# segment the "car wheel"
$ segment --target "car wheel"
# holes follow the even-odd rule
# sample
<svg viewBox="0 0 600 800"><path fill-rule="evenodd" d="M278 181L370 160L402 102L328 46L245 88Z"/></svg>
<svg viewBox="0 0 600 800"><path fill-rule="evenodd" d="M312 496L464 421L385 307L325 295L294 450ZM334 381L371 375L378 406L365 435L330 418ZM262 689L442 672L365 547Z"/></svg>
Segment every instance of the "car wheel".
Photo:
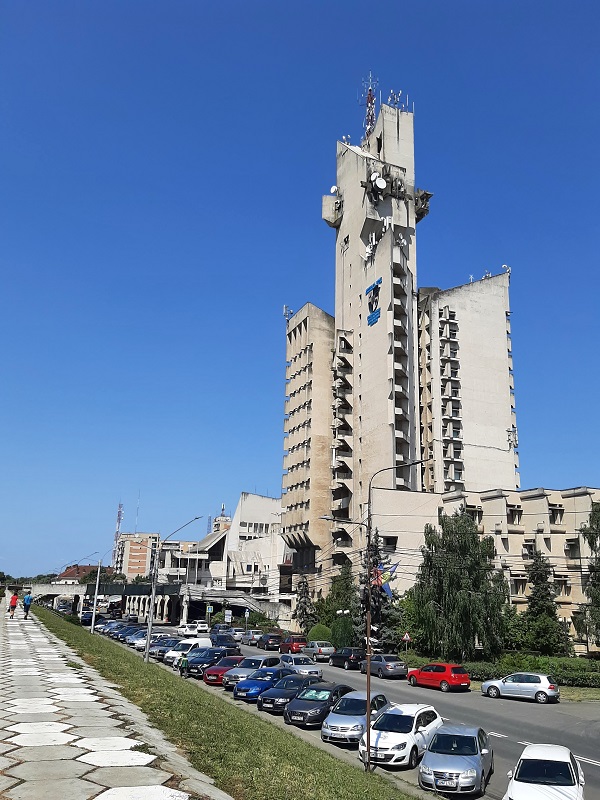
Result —
<svg viewBox="0 0 600 800"><path fill-rule="evenodd" d="M487 691L488 698L489 697L493 699L496 699L500 697L500 690L495 686L490 686Z"/></svg>
<svg viewBox="0 0 600 800"><path fill-rule="evenodd" d="M366 666L365 666L361 664L360 666L360 670L361 674L366 674Z"/></svg>
<svg viewBox="0 0 600 800"><path fill-rule="evenodd" d="M333 659L331 658L329 658L328 663L329 666L333 666Z"/></svg>
<svg viewBox="0 0 600 800"><path fill-rule="evenodd" d="M448 692L450 687L449 686L448 682L444 681L443 680L440 684L440 690L443 692Z"/></svg>
<svg viewBox="0 0 600 800"><path fill-rule="evenodd" d="M382 679L385 677L384 674L383 670L380 668L379 667L377 674L380 679Z"/></svg>
<svg viewBox="0 0 600 800"><path fill-rule="evenodd" d="M544 704L548 702L548 695L544 692L542 691L538 691L535 696L535 700L537 703Z"/></svg>
<svg viewBox="0 0 600 800"><path fill-rule="evenodd" d="M349 670L350 669L350 665L349 661L346 660L344 663L343 667L345 670Z"/></svg>
<svg viewBox="0 0 600 800"><path fill-rule="evenodd" d="M414 687L417 686L417 681L415 676L410 676L410 677L408 680L409 684Z"/></svg>
<svg viewBox="0 0 600 800"><path fill-rule="evenodd" d="M417 765L418 757L418 751L416 747L413 747L410 753L408 763L408 767L411 769L415 769Z"/></svg>
<svg viewBox="0 0 600 800"><path fill-rule="evenodd" d="M482 770L481 780L480 783L478 795L482 798L485 794L486 784L486 779L485 772Z"/></svg>
<svg viewBox="0 0 600 800"><path fill-rule="evenodd" d="M494 774L495 768L494 763L494 759L492 755L492 758L489 775L488 777L490 777Z"/></svg>

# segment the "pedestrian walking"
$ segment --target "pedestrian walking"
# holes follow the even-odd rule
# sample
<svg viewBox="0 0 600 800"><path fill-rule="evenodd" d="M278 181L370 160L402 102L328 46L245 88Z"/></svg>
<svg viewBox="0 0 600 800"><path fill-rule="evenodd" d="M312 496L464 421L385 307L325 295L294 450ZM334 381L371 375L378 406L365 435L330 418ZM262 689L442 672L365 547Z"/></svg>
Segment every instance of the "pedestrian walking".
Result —
<svg viewBox="0 0 600 800"><path fill-rule="evenodd" d="M30 609L33 599L32 594L28 591L26 595L24 596L23 601L24 615L24 619L27 620Z"/></svg>
<svg viewBox="0 0 600 800"><path fill-rule="evenodd" d="M14 619L14 614L18 604L18 592L14 591L10 599L9 603L10 615L10 619Z"/></svg>

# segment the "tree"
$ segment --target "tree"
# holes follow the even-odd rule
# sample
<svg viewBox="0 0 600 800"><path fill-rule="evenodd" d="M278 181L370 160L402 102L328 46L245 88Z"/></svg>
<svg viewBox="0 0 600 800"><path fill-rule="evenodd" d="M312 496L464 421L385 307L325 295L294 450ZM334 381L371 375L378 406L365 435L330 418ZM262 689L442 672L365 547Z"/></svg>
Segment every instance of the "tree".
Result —
<svg viewBox="0 0 600 800"><path fill-rule="evenodd" d="M531 565L527 569L531 589L527 599L527 608L523 615L527 630L528 643L530 648L538 651L544 655L567 655L571 649L571 643L565 626L558 618L558 613L555 600L557 592L555 585L550 580L552 573L552 568L548 560L540 551L535 551Z"/></svg>
<svg viewBox="0 0 600 800"><path fill-rule="evenodd" d="M296 607L291 617L297 620L299 626L302 632L306 634L314 624L318 621L314 605L310 595L309 587L307 578L303 574L298 581Z"/></svg>
<svg viewBox="0 0 600 800"><path fill-rule="evenodd" d="M327 596L316 601L315 610L320 623L331 628L338 617L337 611L349 611L352 620L360 614L360 607L358 589L352 571L352 564L348 561L342 566L339 575L333 576L331 587Z"/></svg>
<svg viewBox="0 0 600 800"><path fill-rule="evenodd" d="M504 636L504 648L508 650L522 650L529 648L529 635L527 621L524 614L518 613L514 605L507 604L503 610Z"/></svg>
<svg viewBox="0 0 600 800"><path fill-rule="evenodd" d="M593 502L588 523L582 526L581 532L591 551L592 555L589 561L589 574L583 590L589 602L586 607L580 607L584 623L581 627L585 630L586 638L591 636L597 643L600 639L600 502Z"/></svg>
<svg viewBox="0 0 600 800"><path fill-rule="evenodd" d="M415 621L419 632L420 646L430 655L439 655L446 659L467 660L473 658L477 644L481 647L485 658L493 658L501 652L503 641L503 623L502 610L508 596L508 588L504 575L493 567L494 546L493 537L480 537L475 522L463 509L451 516L441 515L439 531L429 524L424 530L425 543L421 550L423 560L418 570L416 583L413 590Z"/></svg>
<svg viewBox="0 0 600 800"><path fill-rule="evenodd" d="M148 575L138 575L130 582L133 584L147 584L151 582L150 576Z"/></svg>

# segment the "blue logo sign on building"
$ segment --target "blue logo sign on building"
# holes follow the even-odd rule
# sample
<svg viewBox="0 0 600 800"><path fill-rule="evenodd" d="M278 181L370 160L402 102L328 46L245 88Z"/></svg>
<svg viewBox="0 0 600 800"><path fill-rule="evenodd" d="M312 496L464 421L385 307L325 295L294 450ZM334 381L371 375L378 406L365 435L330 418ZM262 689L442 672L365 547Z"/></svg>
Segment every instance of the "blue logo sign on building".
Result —
<svg viewBox="0 0 600 800"><path fill-rule="evenodd" d="M369 326L373 325L379 320L381 311L379 307L379 298L382 281L380 277L377 281L367 288L366 295L368 302L369 313L367 317L367 322Z"/></svg>

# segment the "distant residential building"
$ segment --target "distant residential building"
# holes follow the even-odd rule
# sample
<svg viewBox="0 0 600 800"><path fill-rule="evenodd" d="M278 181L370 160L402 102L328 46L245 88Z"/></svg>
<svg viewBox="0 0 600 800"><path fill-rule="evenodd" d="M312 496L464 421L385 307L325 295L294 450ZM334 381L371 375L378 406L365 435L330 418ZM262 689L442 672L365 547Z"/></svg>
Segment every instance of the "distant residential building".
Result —
<svg viewBox="0 0 600 800"><path fill-rule="evenodd" d="M72 585L81 583L81 579L93 572L95 573L98 568L97 564L87 565L76 564L67 567L61 574L57 575L51 583L55 584ZM102 569L109 575L113 573L112 567Z"/></svg>
<svg viewBox="0 0 600 800"><path fill-rule="evenodd" d="M121 573L125 575L128 582L139 576L149 576L153 565L153 561L160 539L160 533L128 532L119 533L115 543L113 567L116 573Z"/></svg>

